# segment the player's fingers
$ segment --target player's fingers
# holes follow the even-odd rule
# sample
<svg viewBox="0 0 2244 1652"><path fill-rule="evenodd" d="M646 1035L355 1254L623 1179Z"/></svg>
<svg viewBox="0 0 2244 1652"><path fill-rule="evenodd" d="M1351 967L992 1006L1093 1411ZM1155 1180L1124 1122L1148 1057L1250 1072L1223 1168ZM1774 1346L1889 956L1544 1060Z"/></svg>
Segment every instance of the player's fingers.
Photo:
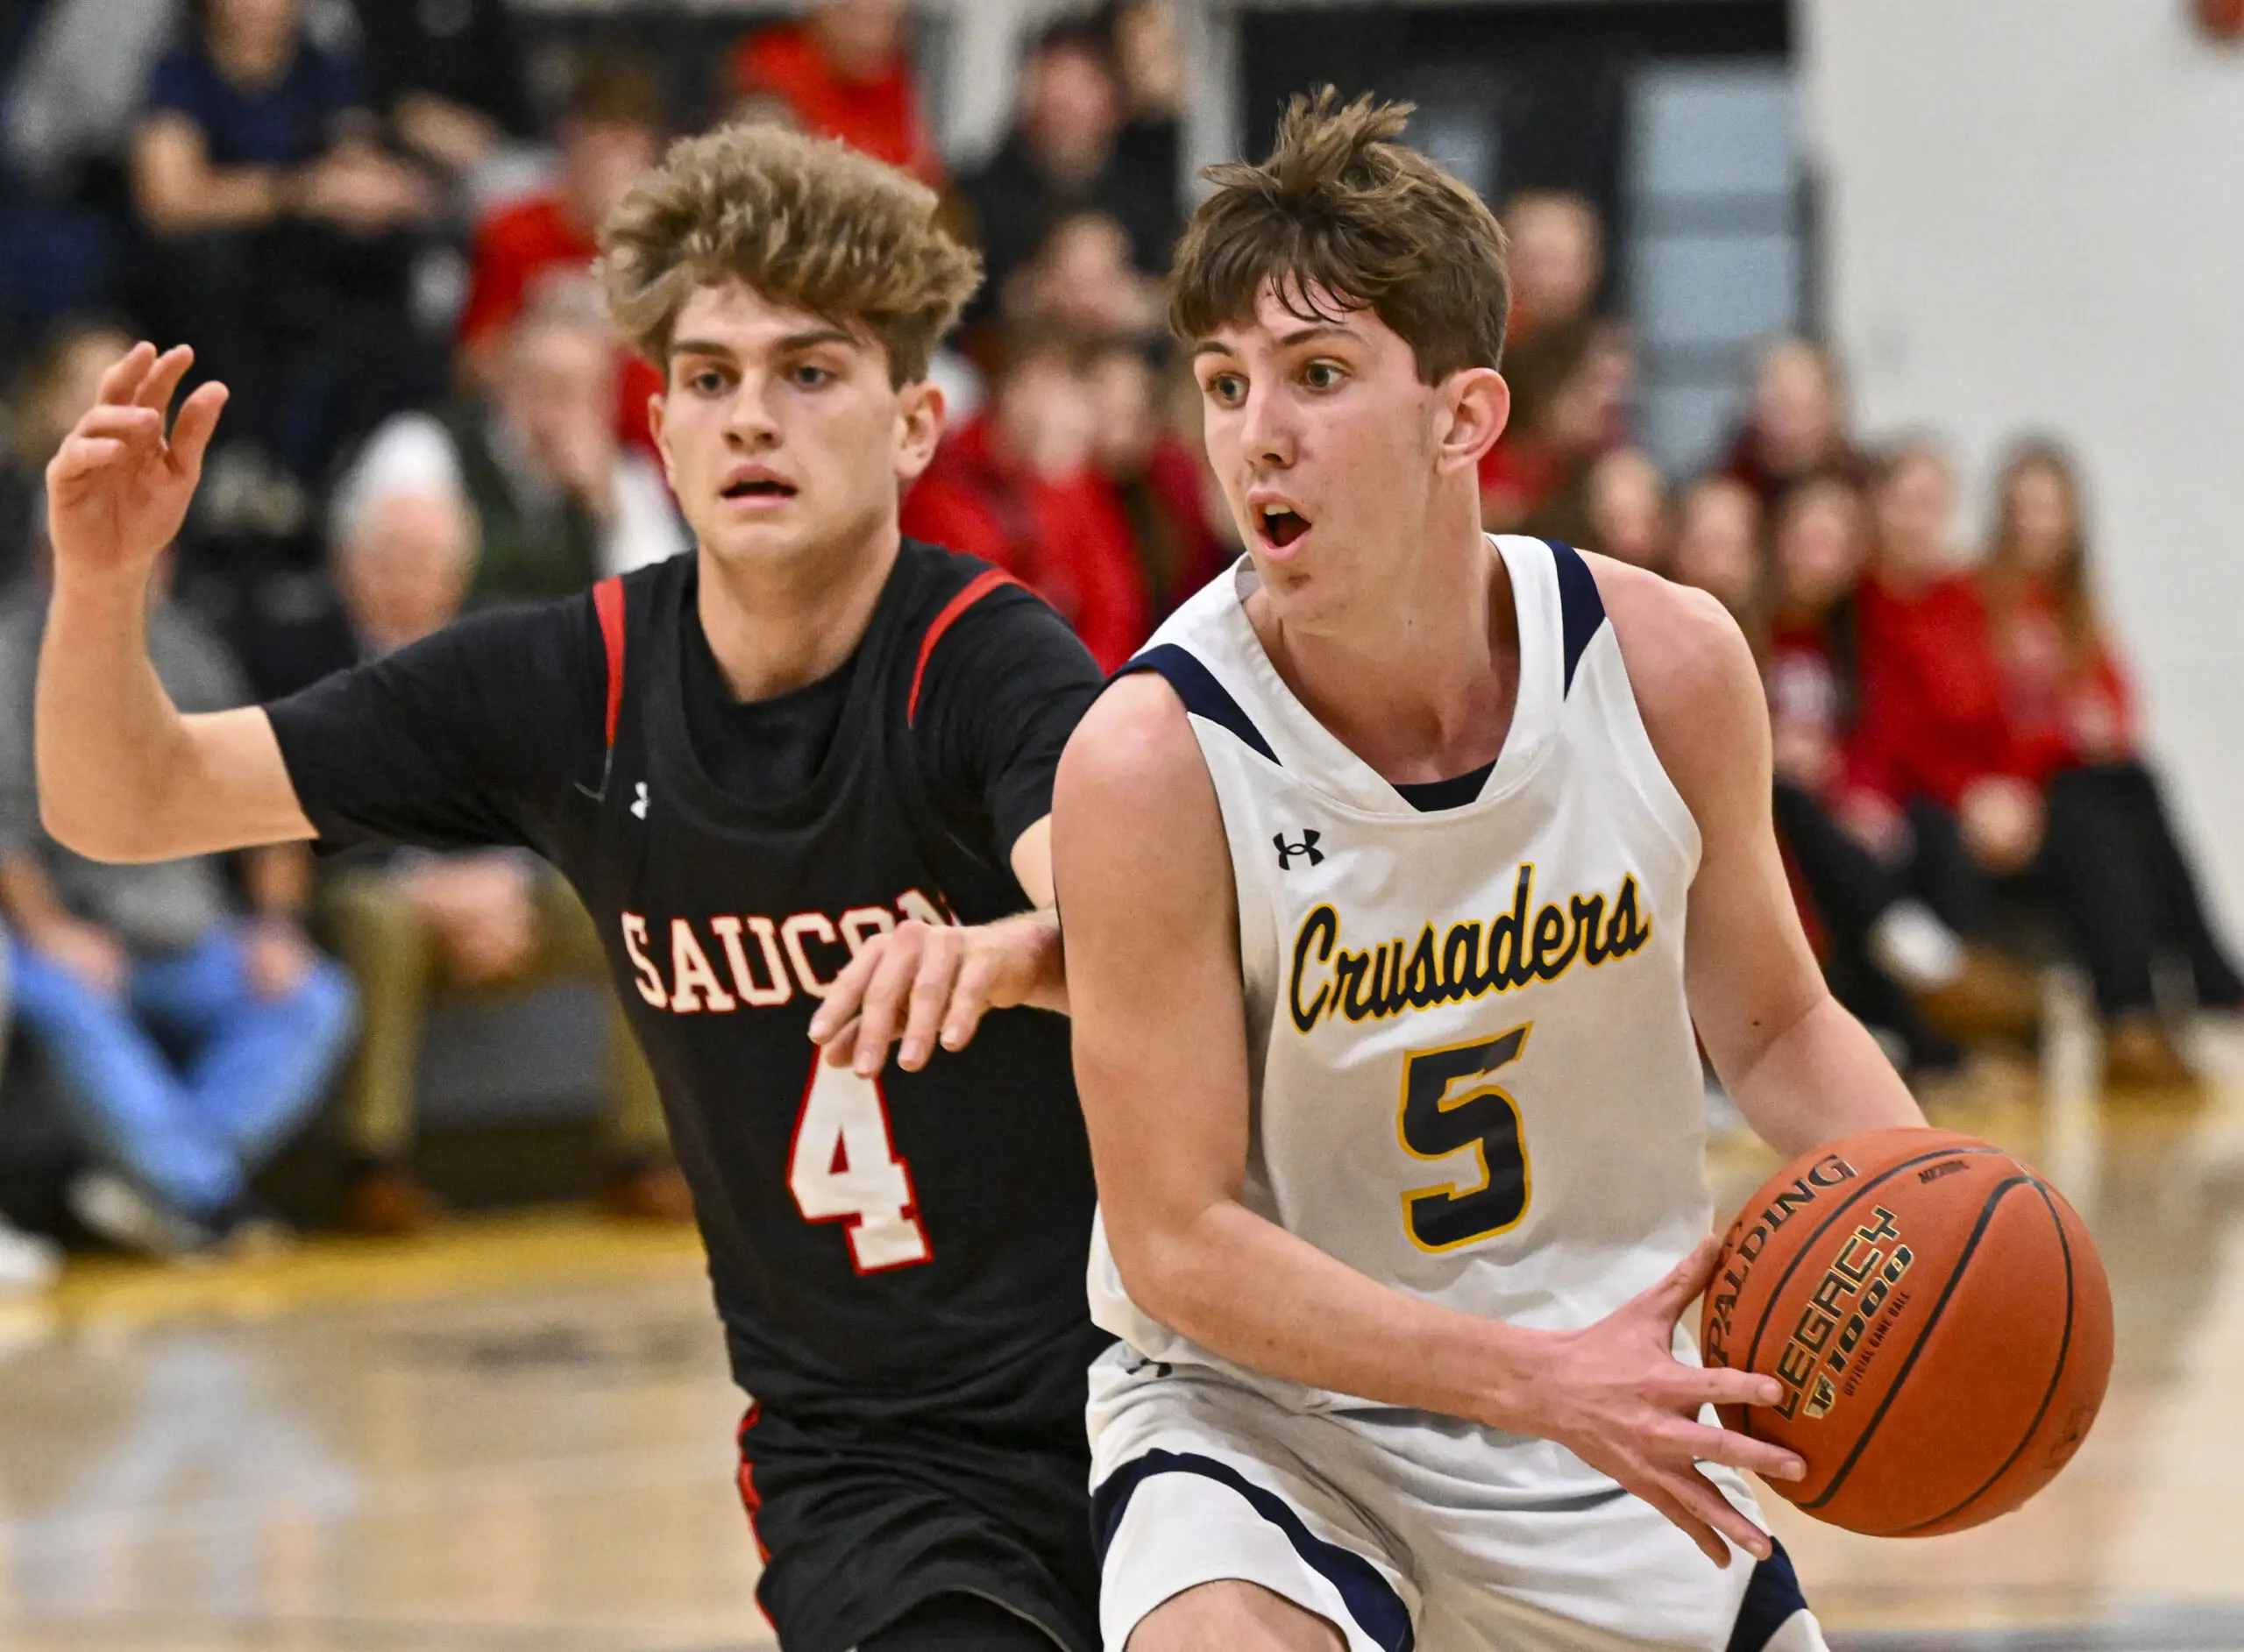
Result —
<svg viewBox="0 0 2244 1652"><path fill-rule="evenodd" d="M836 1033L856 1019L867 983L879 961L888 937L877 936L861 948L827 986L825 995L809 1025L809 1036L813 1042L830 1046Z"/></svg>
<svg viewBox="0 0 2244 1652"><path fill-rule="evenodd" d="M1637 1493L1679 1529L1717 1566L1727 1568L1730 1552L1718 1533L1694 1513L1663 1481L1655 1480L1637 1488Z"/></svg>
<svg viewBox="0 0 2244 1652"><path fill-rule="evenodd" d="M899 929L881 950L878 963L866 983L861 1009L862 1021L857 1035L853 1065L861 1075L872 1076L886 1060L888 1048L898 1032L926 939Z"/></svg>
<svg viewBox="0 0 2244 1652"><path fill-rule="evenodd" d="M1758 1560L1769 1558L1772 1548L1771 1537L1731 1503L1719 1490L1695 1469L1688 1469L1663 1477L1671 1492L1693 1516ZM1728 1565L1729 1556L1723 1556L1721 1563Z"/></svg>
<svg viewBox="0 0 2244 1652"><path fill-rule="evenodd" d="M133 400L137 405L160 410L168 408L172 397L195 359L191 347L182 344L167 350L154 358L134 394Z"/></svg>
<svg viewBox="0 0 2244 1652"><path fill-rule="evenodd" d="M931 934L911 989L907 1019L898 1060L906 1071L918 1071L931 1056L962 966L962 947L956 930Z"/></svg>
<svg viewBox="0 0 2244 1652"><path fill-rule="evenodd" d="M47 478L51 486L66 486L81 481L116 460L125 450L125 443L115 438L74 435L66 440L48 465Z"/></svg>
<svg viewBox="0 0 2244 1652"><path fill-rule="evenodd" d="M75 429L85 436L113 438L130 444L153 445L162 438L162 415L154 410L133 405L97 404L82 415Z"/></svg>
<svg viewBox="0 0 2244 1652"><path fill-rule="evenodd" d="M942 1047L956 1051L970 1041L980 1020L988 1010L999 962L987 949L968 949L950 994L941 1034Z"/></svg>
<svg viewBox="0 0 2244 1652"><path fill-rule="evenodd" d="M1807 1466L1800 1456L1781 1446L1726 1429L1679 1420L1665 1433L1666 1441L1697 1460L1714 1462L1757 1473L1768 1480L1795 1482L1806 1478Z"/></svg>
<svg viewBox="0 0 2244 1652"><path fill-rule="evenodd" d="M100 382L96 401L104 405L130 405L156 358L155 346L144 341L137 344L106 371Z"/></svg>
<svg viewBox="0 0 2244 1652"><path fill-rule="evenodd" d="M828 1066L840 1067L853 1065L861 1025L859 1018L853 1017L823 1042L820 1058Z"/></svg>
<svg viewBox="0 0 2244 1652"><path fill-rule="evenodd" d="M172 464L180 472L192 479L199 479L204 456L231 394L224 385L213 381L197 387L182 405L174 422L170 443Z"/></svg>
<svg viewBox="0 0 2244 1652"><path fill-rule="evenodd" d="M1687 1306L1702 1293L1712 1278L1722 1242L1709 1234L1662 1280L1638 1295L1633 1304L1656 1315L1665 1324L1672 1325Z"/></svg>
<svg viewBox="0 0 2244 1652"><path fill-rule="evenodd" d="M1768 1374L1716 1366L1700 1368L1678 1365L1673 1387L1674 1405L1694 1414L1704 1404L1770 1407L1780 1401L1784 1390L1779 1379Z"/></svg>

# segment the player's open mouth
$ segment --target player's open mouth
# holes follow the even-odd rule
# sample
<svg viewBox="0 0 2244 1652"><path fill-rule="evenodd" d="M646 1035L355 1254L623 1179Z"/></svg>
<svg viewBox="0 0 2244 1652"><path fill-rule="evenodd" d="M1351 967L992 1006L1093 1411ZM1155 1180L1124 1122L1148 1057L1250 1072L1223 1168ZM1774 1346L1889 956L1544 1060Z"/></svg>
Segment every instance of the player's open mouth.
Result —
<svg viewBox="0 0 2244 1652"><path fill-rule="evenodd" d="M1286 507L1272 505L1260 507L1257 514L1259 528L1266 542L1276 548L1289 547L1308 531L1311 524L1296 512Z"/></svg>
<svg viewBox="0 0 2244 1652"><path fill-rule="evenodd" d="M729 500L792 498L797 491L793 486L773 479L741 479L722 489L721 496Z"/></svg>

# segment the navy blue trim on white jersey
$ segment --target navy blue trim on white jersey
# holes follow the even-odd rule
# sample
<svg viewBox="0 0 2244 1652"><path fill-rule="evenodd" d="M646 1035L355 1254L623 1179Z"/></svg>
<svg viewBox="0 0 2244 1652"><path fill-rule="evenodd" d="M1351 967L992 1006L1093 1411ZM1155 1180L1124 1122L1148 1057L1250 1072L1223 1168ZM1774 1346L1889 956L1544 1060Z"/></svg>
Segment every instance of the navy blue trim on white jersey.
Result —
<svg viewBox="0 0 2244 1652"><path fill-rule="evenodd" d="M1580 657L1607 618L1594 574L1578 550L1558 541L1545 540L1553 557L1561 606L1564 652L1564 690L1569 692Z"/></svg>
<svg viewBox="0 0 2244 1652"><path fill-rule="evenodd" d="M1146 649L1122 665L1111 680L1149 670L1165 677L1189 713L1222 726L1275 766L1279 763L1272 747L1229 692L1198 658L1179 645L1163 642Z"/></svg>
<svg viewBox="0 0 2244 1652"><path fill-rule="evenodd" d="M1277 1494L1253 1483L1227 1464L1197 1453L1178 1453L1155 1449L1121 1465L1092 1492L1092 1535L1102 1565L1133 1493L1145 1480L1161 1472L1187 1472L1199 1475L1236 1492L1259 1515L1278 1528L1302 1560L1333 1585L1360 1629L1386 1652L1413 1652L1416 1639L1406 1604L1372 1563L1356 1552L1321 1540L1310 1531L1297 1513Z"/></svg>
<svg viewBox="0 0 2244 1652"><path fill-rule="evenodd" d="M1756 1563L1725 1652L1761 1652L1786 1621L1807 1607L1791 1561L1781 1544L1772 1539L1771 1557Z"/></svg>

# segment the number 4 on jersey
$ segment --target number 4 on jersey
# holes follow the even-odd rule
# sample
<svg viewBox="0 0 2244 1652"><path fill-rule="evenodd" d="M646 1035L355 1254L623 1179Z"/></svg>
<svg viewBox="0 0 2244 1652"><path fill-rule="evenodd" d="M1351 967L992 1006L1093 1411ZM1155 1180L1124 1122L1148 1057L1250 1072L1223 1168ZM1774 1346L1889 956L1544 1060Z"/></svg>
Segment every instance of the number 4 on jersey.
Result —
<svg viewBox="0 0 2244 1652"><path fill-rule="evenodd" d="M814 1056L812 1074L797 1124L790 1163L789 1185L804 1217L813 1223L844 1221L855 1266L863 1274L930 1260L933 1250L913 1210L914 1196L907 1166L895 1153L879 1082Z"/></svg>

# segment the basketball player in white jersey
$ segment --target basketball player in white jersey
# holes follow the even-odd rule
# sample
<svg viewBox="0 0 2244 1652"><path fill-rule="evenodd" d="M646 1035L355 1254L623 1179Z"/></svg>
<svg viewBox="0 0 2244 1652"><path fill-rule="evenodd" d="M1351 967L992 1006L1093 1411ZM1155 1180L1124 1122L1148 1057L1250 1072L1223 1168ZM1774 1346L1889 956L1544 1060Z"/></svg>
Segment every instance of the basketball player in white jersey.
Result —
<svg viewBox="0 0 2244 1652"><path fill-rule="evenodd" d="M1746 642L1713 600L1620 564L1481 529L1475 473L1509 410L1499 365L1507 289L1502 231L1472 192L1395 141L1408 110L1325 96L1290 110L1267 164L1218 167L1180 252L1172 315L1204 391L1208 453L1250 548L1239 568L1184 605L1078 727L1058 776L1054 846L1079 1079L1103 1202L1090 1270L1094 1318L1123 1339L1092 1371L1094 1528L1103 1552L1103 1635L1111 1652L1686 1648L1800 1652L1823 1641L1737 1471L1798 1478L1798 1458L1699 1421L1709 1401L1774 1402L1774 1379L1701 1368L1676 1321L1711 1275L1699 1042L1758 1132L1781 1153L1922 1117L1871 1039L1829 996L1797 921L1772 835L1767 715Z"/></svg>

